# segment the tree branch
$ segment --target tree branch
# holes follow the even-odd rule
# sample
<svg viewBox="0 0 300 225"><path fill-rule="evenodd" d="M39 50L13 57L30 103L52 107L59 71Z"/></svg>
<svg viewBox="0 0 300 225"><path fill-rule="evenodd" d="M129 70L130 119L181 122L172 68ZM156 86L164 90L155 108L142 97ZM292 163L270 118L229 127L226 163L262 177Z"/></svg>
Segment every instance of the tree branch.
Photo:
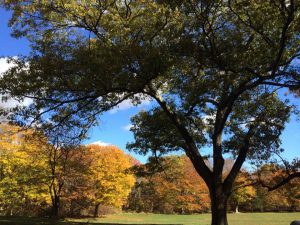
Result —
<svg viewBox="0 0 300 225"><path fill-rule="evenodd" d="M246 135L244 140L244 144L242 148L240 149L239 154L230 172L224 181L223 185L225 190L229 190L230 191L233 185L233 183L241 168L246 159L250 146L250 139L255 128L256 127L252 124L249 129ZM231 194L229 193L228 193L226 194Z"/></svg>
<svg viewBox="0 0 300 225"><path fill-rule="evenodd" d="M296 178L300 178L300 172L295 172L291 174L290 174L278 183L273 186L268 185L263 182L259 179L259 181L258 181L262 187L263 187L267 188L268 192L273 191L283 186L288 183L292 180Z"/></svg>
<svg viewBox="0 0 300 225"><path fill-rule="evenodd" d="M186 146L185 151L188 157L189 157L198 173L201 175L205 182L208 186L211 186L211 177L212 173L211 171L205 163L204 159L200 153L199 152L193 139L190 135L188 131L183 124L182 124L177 115L167 104L164 100L157 92L155 89L149 86L149 92L144 92L156 100L166 114L174 124L184 140L185 140Z"/></svg>

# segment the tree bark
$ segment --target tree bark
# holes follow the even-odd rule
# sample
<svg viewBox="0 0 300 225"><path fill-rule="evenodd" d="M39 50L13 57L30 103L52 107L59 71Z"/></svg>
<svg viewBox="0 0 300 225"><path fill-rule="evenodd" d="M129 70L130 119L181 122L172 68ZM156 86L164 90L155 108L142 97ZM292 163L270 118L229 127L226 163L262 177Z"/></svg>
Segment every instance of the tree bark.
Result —
<svg viewBox="0 0 300 225"><path fill-rule="evenodd" d="M221 190L221 193L217 193L215 190L211 190L210 192L211 202L211 206L212 220L211 225L228 225L227 218L227 206L228 196L226 196Z"/></svg>
<svg viewBox="0 0 300 225"><path fill-rule="evenodd" d="M94 210L94 216L95 218L99 216L99 208L100 204L96 204Z"/></svg>

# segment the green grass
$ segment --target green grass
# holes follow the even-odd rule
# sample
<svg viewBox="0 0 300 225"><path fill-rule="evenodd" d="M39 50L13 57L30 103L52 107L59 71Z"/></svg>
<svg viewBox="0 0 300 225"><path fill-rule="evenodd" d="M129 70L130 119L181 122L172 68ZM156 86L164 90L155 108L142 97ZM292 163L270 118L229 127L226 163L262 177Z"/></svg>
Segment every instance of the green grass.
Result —
<svg viewBox="0 0 300 225"><path fill-rule="evenodd" d="M91 219L67 219L63 221L52 221L48 219L33 218L13 217L0 217L0 225L50 225L54 224L59 225L70 225L93 224L93 225L100 224L169 224L199 225L210 225L210 214L192 215L173 215L151 214L124 213L124 214L113 215L109 215L103 218ZM300 213L242 213L238 214L228 214L229 221L229 225L289 225L292 220L300 220Z"/></svg>

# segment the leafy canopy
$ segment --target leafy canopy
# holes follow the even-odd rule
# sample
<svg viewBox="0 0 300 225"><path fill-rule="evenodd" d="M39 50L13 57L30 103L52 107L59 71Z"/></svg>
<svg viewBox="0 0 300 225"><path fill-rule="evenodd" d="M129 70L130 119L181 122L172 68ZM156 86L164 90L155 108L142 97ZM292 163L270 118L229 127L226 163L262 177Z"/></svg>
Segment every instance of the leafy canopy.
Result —
<svg viewBox="0 0 300 225"><path fill-rule="evenodd" d="M203 178L209 187L218 186L223 182L222 173L224 162L223 153L232 153L237 160L227 178L223 180L227 195L245 159L269 159L273 152L279 153L280 135L292 109L288 103L278 98L276 87L299 88L299 71L294 63L299 56L300 5L298 1L253 1L239 0L208 1L204 0L184 1L150 0L60 1L22 1L6 0L3 5L14 12L10 23L17 37L26 36L32 43L32 55L14 60L17 66L4 74L0 82L1 93L21 99L29 96L36 101L28 108L18 110L18 114L13 114L12 119L20 120L26 124L33 121L37 124L46 124L52 128L63 125L66 129L79 128L78 132L72 133L82 138L88 128L96 123L99 115L126 99L130 99L137 104L145 97L149 97L157 103L149 112L142 112L133 119L136 142L129 144L130 148L143 153L150 151L165 153L175 149L183 149L191 160L197 171ZM204 146L212 146L213 169L207 168L202 150Z"/></svg>

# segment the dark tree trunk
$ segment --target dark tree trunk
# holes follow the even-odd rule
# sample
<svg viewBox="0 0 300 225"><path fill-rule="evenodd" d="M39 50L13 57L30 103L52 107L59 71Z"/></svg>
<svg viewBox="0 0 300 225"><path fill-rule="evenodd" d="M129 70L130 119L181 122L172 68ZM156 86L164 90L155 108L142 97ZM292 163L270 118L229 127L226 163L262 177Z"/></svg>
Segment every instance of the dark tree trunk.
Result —
<svg viewBox="0 0 300 225"><path fill-rule="evenodd" d="M210 192L211 202L211 206L212 220L211 225L228 225L227 218L227 206L228 196L227 196L223 193L219 191L220 192L214 191L216 190L211 190Z"/></svg>
<svg viewBox="0 0 300 225"><path fill-rule="evenodd" d="M95 207L94 212L94 216L95 218L99 216L99 208L100 204L96 204Z"/></svg>
<svg viewBox="0 0 300 225"><path fill-rule="evenodd" d="M59 196L54 196L53 200L52 201L52 217L57 218L59 216L60 200Z"/></svg>

